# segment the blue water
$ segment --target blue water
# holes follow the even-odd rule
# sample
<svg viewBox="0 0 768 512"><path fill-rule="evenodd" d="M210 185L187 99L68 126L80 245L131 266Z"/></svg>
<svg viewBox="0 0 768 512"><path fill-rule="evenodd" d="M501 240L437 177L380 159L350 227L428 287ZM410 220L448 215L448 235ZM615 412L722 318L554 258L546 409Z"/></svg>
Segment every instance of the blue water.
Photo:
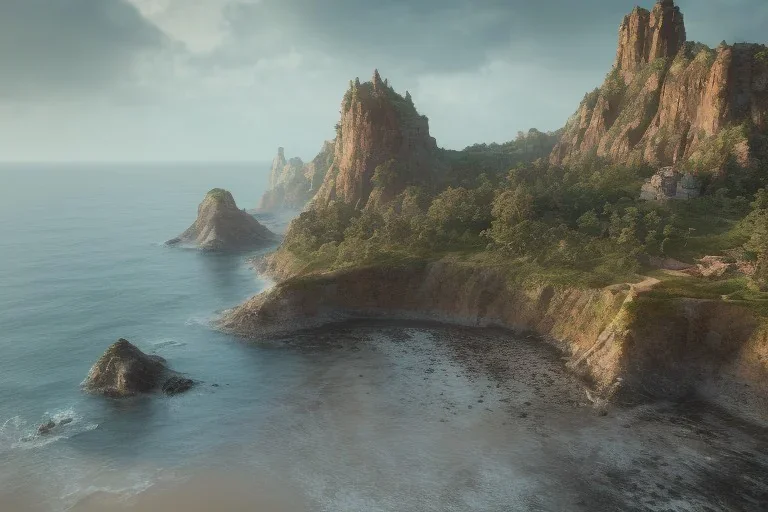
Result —
<svg viewBox="0 0 768 512"><path fill-rule="evenodd" d="M525 341L509 333L396 322L365 322L296 334L289 339L247 343L211 329L210 320L270 285L248 266L248 255L211 255L162 245L190 225L207 189L229 188L241 208L256 205L267 181L268 166L0 166L0 512L232 511L287 512L580 510L704 510L714 502L729 510L763 510L768 494L768 435L764 429L749 429L704 407L689 413L661 404L595 416L585 398L582 383L566 372L559 356L536 341ZM122 336L146 351L165 357L173 368L202 382L186 394L114 400L82 393L80 384L106 347ZM34 437L37 426L48 417L74 420L47 437ZM260 217L275 231L284 229L288 217Z"/></svg>
<svg viewBox="0 0 768 512"><path fill-rule="evenodd" d="M144 485L157 468L179 465L236 441L237 425L275 400L275 387L263 385L277 379L289 384L292 361L272 364L270 351L255 352L240 342L211 329L207 323L221 310L234 306L266 286L247 264L246 255L222 256L164 247L163 242L183 231L195 219L197 206L207 190L219 186L232 191L240 207L255 207L267 181L268 166L5 166L0 171L0 388L0 460L14 471L0 471L0 486L6 490L38 480L54 502L70 492L77 499L87 487L111 489L110 470L123 487ZM196 391L173 399L153 398L115 402L83 394L79 386L92 364L109 345L122 336L146 351L166 357L174 368L204 382ZM75 421L50 438L21 441L47 416L73 417ZM266 224L278 230L283 226Z"/></svg>

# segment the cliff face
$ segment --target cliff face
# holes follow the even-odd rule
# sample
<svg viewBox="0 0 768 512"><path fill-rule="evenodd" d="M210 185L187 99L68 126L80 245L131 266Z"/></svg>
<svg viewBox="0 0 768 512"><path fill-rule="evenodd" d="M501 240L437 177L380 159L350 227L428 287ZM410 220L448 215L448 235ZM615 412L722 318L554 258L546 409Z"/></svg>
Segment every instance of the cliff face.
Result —
<svg viewBox="0 0 768 512"><path fill-rule="evenodd" d="M587 95L576 113L567 123L562 140L553 151L549 161L560 166L593 153L619 163L647 162L657 166L682 165L706 172L721 171L729 159L744 167L757 164L755 159L768 157L752 143L755 134L764 133L768 125L768 51L765 46L753 44L722 45L714 51L700 44L687 42L683 16L672 0L659 0L651 12L637 7L621 24L616 61L603 86Z"/></svg>
<svg viewBox="0 0 768 512"><path fill-rule="evenodd" d="M358 317L377 317L427 319L470 325L497 325L519 330L532 330L544 336L566 354L569 367L592 381L599 390L608 393L620 388L646 396L681 398L694 391L743 409L741 413L754 410L768 415L768 338L756 315L747 307L721 301L683 299L668 301L647 299L649 284L617 285L603 289L581 289L547 286L524 288L508 285L504 275L493 269L455 262L442 261L429 264L382 268L367 268L288 279L226 314L220 324L223 329L245 337L267 336L295 329L314 327L330 322Z"/></svg>
<svg viewBox="0 0 768 512"><path fill-rule="evenodd" d="M262 197L259 208L260 210L269 211L284 209L299 210L303 208L317 192L327 172L331 165L334 152L334 142L325 142L320 152L311 162L306 164L299 158L294 158L286 160L283 147L278 149L278 154L273 161L270 176L270 188Z"/></svg>
<svg viewBox="0 0 768 512"><path fill-rule="evenodd" d="M378 200L386 200L400 192L408 185L429 182L437 154L436 140L430 136L427 118L418 114L409 95L404 98L395 92L376 72L371 82L364 83L354 82L346 93L341 108L341 119L337 127L337 140L332 165L314 201L319 206L334 200L339 200L360 208L365 207L374 188L374 180L379 185Z"/></svg>
<svg viewBox="0 0 768 512"><path fill-rule="evenodd" d="M198 208L198 215L196 221L183 233L178 237L168 241L167 245L188 244L193 244L205 251L220 251L256 249L274 244L277 240L276 236L249 214L238 208L230 192L220 189L213 189L206 196Z"/></svg>

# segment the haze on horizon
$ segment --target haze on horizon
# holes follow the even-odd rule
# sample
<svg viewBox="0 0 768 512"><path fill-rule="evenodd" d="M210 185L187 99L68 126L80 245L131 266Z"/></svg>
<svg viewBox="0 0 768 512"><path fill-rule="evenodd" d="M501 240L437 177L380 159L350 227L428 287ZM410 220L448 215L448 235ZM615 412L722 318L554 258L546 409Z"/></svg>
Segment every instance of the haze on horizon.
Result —
<svg viewBox="0 0 768 512"><path fill-rule="evenodd" d="M614 60L618 25L635 1L585 0L581 2L558 0L381 0L374 3L349 0L1 0L0 13L0 161L262 161L271 159L278 146L285 146L287 155L310 159L333 134L341 99L350 79L368 80L376 67L400 93L409 89L420 112L430 117L431 130L440 146L457 150L477 142L504 142L533 126L545 131L562 127L585 93L599 85ZM689 39L715 46L721 42L765 42L764 26L768 25L768 3L764 0L677 0L686 20ZM640 5L650 9L656 0L641 0Z"/></svg>

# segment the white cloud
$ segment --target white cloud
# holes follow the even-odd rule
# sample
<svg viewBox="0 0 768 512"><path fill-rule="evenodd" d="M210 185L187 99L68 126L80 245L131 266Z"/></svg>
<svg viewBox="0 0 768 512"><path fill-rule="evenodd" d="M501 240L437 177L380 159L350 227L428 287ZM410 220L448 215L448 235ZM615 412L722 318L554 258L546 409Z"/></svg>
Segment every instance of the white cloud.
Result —
<svg viewBox="0 0 768 512"><path fill-rule="evenodd" d="M227 13L230 8L245 4L255 4L260 0L127 0L137 7L144 17L153 23L171 38L183 44L192 53L205 53L210 52L220 47L230 38L230 28Z"/></svg>

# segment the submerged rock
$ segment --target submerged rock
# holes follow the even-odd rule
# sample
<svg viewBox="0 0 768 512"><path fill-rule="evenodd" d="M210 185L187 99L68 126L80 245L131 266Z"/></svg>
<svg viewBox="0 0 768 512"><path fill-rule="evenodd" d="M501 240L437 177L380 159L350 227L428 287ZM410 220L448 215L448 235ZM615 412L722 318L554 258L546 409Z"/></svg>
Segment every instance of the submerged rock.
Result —
<svg viewBox="0 0 768 512"><path fill-rule="evenodd" d="M188 390L195 384L192 380L183 378L168 369L163 358L146 354L125 339L120 339L106 350L103 356L93 365L83 385L86 390L116 398L127 397L142 393L149 393L161 388L165 391L167 385L172 391L168 394L177 394Z"/></svg>
<svg viewBox="0 0 768 512"><path fill-rule="evenodd" d="M162 387L162 391L166 394L170 395L174 395L182 393L187 391L192 388L195 384L193 380L184 377L178 376L172 376L164 383Z"/></svg>
<svg viewBox="0 0 768 512"><path fill-rule="evenodd" d="M51 420L47 421L47 422L40 425L37 430L38 435L46 435L48 434L56 427L56 423Z"/></svg>
<svg viewBox="0 0 768 512"><path fill-rule="evenodd" d="M72 423L73 419L71 418L65 418L57 422L51 419L46 422L39 425L37 429L37 435L42 436L50 434L55 427L61 427Z"/></svg>
<svg viewBox="0 0 768 512"><path fill-rule="evenodd" d="M186 231L179 236L166 242L167 245L175 245L183 243L193 244L206 251L231 251L255 249L266 247L273 244L277 241L277 236L257 221L253 216L238 208L231 193L222 189L212 189L206 196L199 206L197 219Z"/></svg>

